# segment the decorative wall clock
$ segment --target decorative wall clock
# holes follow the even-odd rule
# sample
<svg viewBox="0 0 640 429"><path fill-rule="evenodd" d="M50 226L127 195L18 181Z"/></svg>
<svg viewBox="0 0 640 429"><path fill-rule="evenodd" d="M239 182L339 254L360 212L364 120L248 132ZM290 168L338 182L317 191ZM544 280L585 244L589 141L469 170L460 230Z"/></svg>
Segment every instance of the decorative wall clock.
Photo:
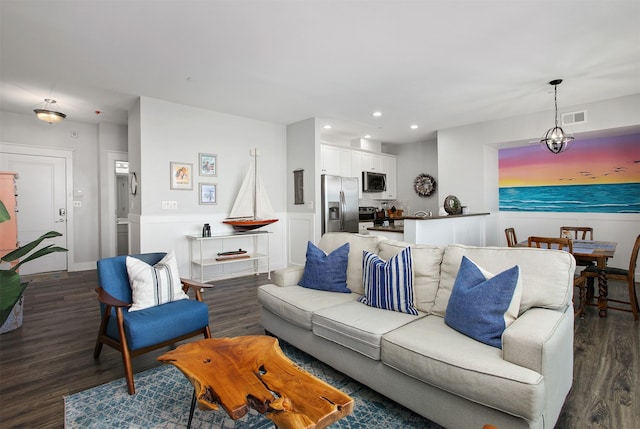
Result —
<svg viewBox="0 0 640 429"><path fill-rule="evenodd" d="M432 195L436 188L436 183L435 179L431 176L427 174L419 174L414 181L414 187L415 191L418 195L422 197L426 197Z"/></svg>

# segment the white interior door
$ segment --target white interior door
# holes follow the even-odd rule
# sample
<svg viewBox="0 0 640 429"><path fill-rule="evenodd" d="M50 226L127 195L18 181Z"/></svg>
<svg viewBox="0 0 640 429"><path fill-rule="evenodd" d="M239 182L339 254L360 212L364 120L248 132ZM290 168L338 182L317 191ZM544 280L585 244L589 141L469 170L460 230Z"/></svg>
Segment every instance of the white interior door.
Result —
<svg viewBox="0 0 640 429"><path fill-rule="evenodd" d="M16 183L18 195L17 199L18 217L18 239L21 245L25 244L52 230L59 232L63 236L43 241L42 246L50 244L67 248L67 217L66 194L66 160L62 158L46 156L3 153L1 158L0 170L19 173ZM67 252L60 252L51 254L36 260L31 261L20 268L20 274L29 274L67 270Z"/></svg>

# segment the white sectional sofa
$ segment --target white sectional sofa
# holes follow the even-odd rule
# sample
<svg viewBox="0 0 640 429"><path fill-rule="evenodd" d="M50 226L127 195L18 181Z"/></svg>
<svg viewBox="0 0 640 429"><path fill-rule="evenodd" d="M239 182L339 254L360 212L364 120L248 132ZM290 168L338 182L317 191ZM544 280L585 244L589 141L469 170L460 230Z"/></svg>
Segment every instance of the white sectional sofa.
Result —
<svg viewBox="0 0 640 429"><path fill-rule="evenodd" d="M388 240L376 236L345 233L330 233L323 236L318 246L328 253L346 242L350 243L346 283L353 293L339 293L305 288L297 285L304 270L301 266L274 272L272 284L262 285L258 291L262 320L265 330L425 417L447 428L480 428L487 423L502 429L525 428L553 428L572 384L573 368L573 292L574 258L567 252L527 248L474 247L453 244L446 247L410 244ZM518 265L523 288L518 318L502 334L502 349L481 343L449 327L444 321L445 312L463 255L494 274ZM364 292L362 282L362 250L374 252L386 260L411 245L417 316L367 306L357 300Z"/></svg>

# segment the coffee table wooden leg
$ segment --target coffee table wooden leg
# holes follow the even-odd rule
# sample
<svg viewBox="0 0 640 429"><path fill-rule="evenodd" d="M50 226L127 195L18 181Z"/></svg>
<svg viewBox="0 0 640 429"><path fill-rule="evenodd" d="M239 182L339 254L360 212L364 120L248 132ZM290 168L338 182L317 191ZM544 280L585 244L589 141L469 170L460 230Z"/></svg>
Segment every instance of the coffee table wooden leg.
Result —
<svg viewBox="0 0 640 429"><path fill-rule="evenodd" d="M192 421L195 409L196 403L196 392L194 387L194 391L192 397L188 422L187 429L191 428Z"/></svg>

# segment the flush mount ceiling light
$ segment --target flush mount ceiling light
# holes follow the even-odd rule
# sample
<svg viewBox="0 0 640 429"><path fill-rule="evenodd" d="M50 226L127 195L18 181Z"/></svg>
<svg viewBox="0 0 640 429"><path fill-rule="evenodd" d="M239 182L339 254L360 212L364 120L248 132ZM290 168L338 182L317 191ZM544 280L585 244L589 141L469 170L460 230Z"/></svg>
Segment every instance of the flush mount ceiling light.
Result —
<svg viewBox="0 0 640 429"><path fill-rule="evenodd" d="M377 117L381 117L382 115L383 114L379 111L376 111L372 113L372 116Z"/></svg>
<svg viewBox="0 0 640 429"><path fill-rule="evenodd" d="M413 124L409 127L414 130L419 128L418 125L414 124Z"/></svg>
<svg viewBox="0 0 640 429"><path fill-rule="evenodd" d="M574 137L566 134L562 128L558 126L558 116L557 93L557 86L562 83L563 79L557 79L549 82L549 84L554 86L555 119L555 126L548 130L540 141L540 143L546 147L549 151L555 154L558 154L567 150L574 139Z"/></svg>
<svg viewBox="0 0 640 429"><path fill-rule="evenodd" d="M50 99L44 99L44 104L43 108L39 109L34 109L37 118L46 122L50 124L55 122L59 122L66 118L66 114L56 111L50 109L56 104L56 100Z"/></svg>

